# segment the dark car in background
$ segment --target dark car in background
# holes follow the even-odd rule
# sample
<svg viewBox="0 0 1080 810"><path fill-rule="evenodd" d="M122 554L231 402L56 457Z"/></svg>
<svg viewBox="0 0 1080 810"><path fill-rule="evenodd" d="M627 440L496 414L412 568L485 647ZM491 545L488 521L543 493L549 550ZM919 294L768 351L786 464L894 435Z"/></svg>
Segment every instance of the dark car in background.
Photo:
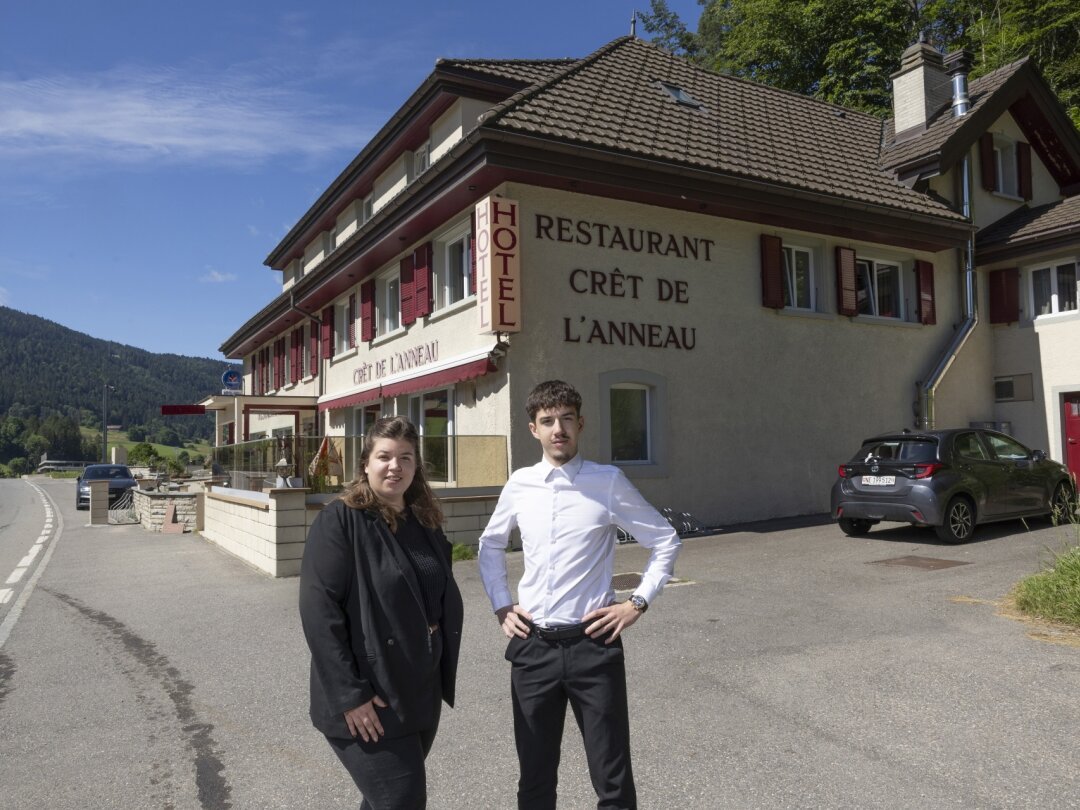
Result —
<svg viewBox="0 0 1080 810"><path fill-rule="evenodd" d="M1062 517L1074 506L1075 486L1067 467L1048 458L1043 451L1029 449L1008 435L990 430L969 428L915 432L907 430L866 439L849 462L839 466L839 477L832 489L831 514L847 535L864 536L872 526L884 520L933 527L941 541L963 544L972 537L976 525L1000 520L1055 514Z"/></svg>
<svg viewBox="0 0 1080 810"><path fill-rule="evenodd" d="M109 504L111 508L125 493L137 487L137 483L128 467L124 465L112 464L88 465L76 481L76 509L88 509L90 504L90 492L89 481L108 480Z"/></svg>

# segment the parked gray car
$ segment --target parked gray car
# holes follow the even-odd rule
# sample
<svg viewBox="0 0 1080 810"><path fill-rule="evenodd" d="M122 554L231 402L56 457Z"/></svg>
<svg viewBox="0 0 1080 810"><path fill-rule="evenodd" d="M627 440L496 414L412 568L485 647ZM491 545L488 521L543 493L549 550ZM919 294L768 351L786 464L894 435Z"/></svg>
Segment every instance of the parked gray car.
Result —
<svg viewBox="0 0 1080 810"><path fill-rule="evenodd" d="M1009 436L995 431L968 428L919 432L905 431L868 438L850 461L839 466L839 476L831 491L832 516L848 536L864 536L877 522L888 521L933 527L941 540L954 544L970 540L976 525L1006 519L1053 514L1063 516L1074 502L1076 486L1067 468L1039 450L1031 450Z"/></svg>
<svg viewBox="0 0 1080 810"><path fill-rule="evenodd" d="M89 509L90 501L90 492L89 481L98 480L108 480L109 503L111 507L127 491L139 486L126 465L107 464L88 465L76 482L76 509Z"/></svg>

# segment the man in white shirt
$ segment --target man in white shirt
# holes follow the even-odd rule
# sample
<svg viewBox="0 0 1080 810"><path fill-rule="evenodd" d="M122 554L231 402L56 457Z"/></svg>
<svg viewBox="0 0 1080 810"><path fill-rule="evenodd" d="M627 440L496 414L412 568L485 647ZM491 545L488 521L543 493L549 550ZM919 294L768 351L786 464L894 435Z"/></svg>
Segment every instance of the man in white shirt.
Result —
<svg viewBox="0 0 1080 810"><path fill-rule="evenodd" d="M567 702L572 708L584 741L591 779L601 808L628 810L638 807L631 765L625 674L621 634L638 620L671 576L681 542L673 529L630 483L620 469L583 460L576 450L583 424L580 394L569 384L556 380L539 384L526 401L530 430L543 449L542 462L515 471L501 493L496 509L480 539L479 566L485 589L509 642L505 657L510 660L515 736L520 768L518 810L555 810L558 768ZM612 584L616 527L621 527L652 552L639 585L629 600L616 604ZM525 570L514 601L508 581L505 554L510 534L515 527L521 532Z"/></svg>

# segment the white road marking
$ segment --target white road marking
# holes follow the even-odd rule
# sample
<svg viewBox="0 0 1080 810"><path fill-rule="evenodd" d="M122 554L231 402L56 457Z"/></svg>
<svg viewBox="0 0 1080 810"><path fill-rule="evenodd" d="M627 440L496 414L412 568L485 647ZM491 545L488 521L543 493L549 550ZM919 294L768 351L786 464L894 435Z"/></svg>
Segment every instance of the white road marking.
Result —
<svg viewBox="0 0 1080 810"><path fill-rule="evenodd" d="M4 604L8 602L13 594L13 590L9 588L2 588L0 591L0 604Z"/></svg>
<svg viewBox="0 0 1080 810"><path fill-rule="evenodd" d="M7 579L5 584L14 584L20 581L22 577L27 571L27 567L17 567Z"/></svg>
<svg viewBox="0 0 1080 810"><path fill-rule="evenodd" d="M4 646L30 597L38 581L43 574L62 534L63 528L63 518L61 514L57 514L57 528L54 542L48 546L39 563L23 588L11 609L0 624L0 649ZM47 510L55 507L49 496L39 487L33 483L27 482L37 493L42 500ZM10 599L9 595L2 598L5 602Z"/></svg>
<svg viewBox="0 0 1080 810"><path fill-rule="evenodd" d="M31 547L27 555L20 561L19 566L22 567L29 567L40 550L42 546L36 545Z"/></svg>

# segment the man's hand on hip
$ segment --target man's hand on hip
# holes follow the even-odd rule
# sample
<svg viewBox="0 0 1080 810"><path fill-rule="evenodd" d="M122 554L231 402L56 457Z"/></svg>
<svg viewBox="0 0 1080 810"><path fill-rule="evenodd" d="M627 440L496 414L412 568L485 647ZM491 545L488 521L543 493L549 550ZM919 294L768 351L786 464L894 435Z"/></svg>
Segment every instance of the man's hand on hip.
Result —
<svg viewBox="0 0 1080 810"><path fill-rule="evenodd" d="M592 639L610 634L605 643L609 644L616 640L623 631L635 623L641 614L628 600L591 611L582 620L587 626L585 631Z"/></svg>
<svg viewBox="0 0 1080 810"><path fill-rule="evenodd" d="M495 613L507 638L512 638L516 636L522 638L527 638L531 631L529 623L533 620L531 615L517 604L511 604L498 609Z"/></svg>

